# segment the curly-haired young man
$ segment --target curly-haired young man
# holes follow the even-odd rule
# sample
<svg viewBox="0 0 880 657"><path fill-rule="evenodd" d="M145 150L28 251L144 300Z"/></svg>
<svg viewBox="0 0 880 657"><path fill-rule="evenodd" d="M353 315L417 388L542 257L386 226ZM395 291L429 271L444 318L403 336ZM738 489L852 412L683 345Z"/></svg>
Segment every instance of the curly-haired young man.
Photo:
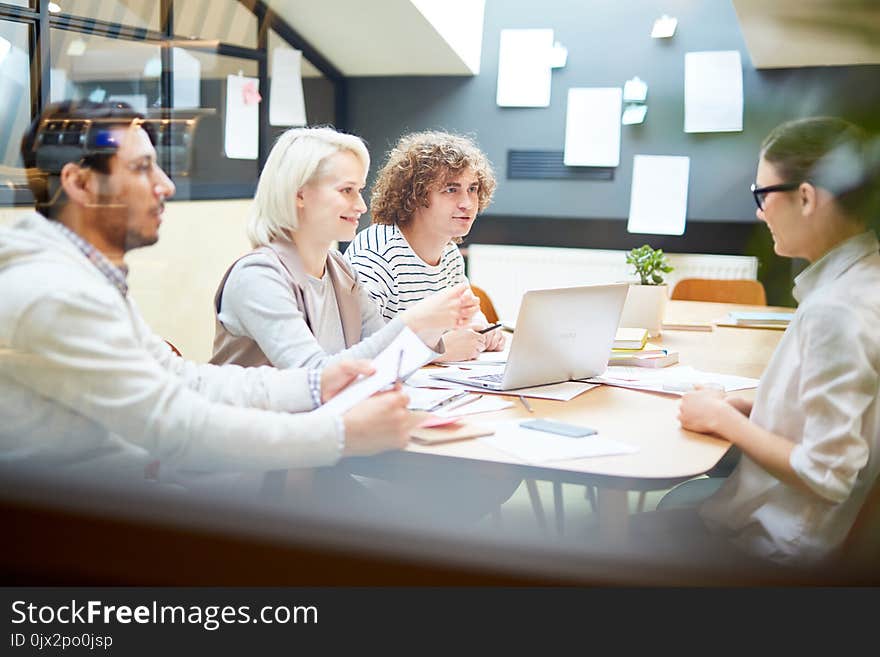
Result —
<svg viewBox="0 0 880 657"><path fill-rule="evenodd" d="M391 152L373 187L370 207L373 224L358 234L348 248L345 255L378 305L383 316L389 320L429 295L466 281L463 258L456 244L469 233L478 213L489 205L497 183L489 160L470 138L438 131L427 131L404 135ZM483 314L477 314L471 327L448 332L444 337L446 352L441 360L462 360L474 358L483 350L503 350L505 340L501 330L480 334L475 331L488 325Z"/></svg>

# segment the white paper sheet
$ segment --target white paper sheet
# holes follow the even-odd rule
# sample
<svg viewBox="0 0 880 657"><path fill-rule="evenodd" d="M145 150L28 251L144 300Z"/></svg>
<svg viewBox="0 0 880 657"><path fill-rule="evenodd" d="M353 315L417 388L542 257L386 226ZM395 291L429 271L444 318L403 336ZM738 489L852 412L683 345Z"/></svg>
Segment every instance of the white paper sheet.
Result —
<svg viewBox="0 0 880 657"><path fill-rule="evenodd" d="M273 53L269 107L269 121L272 126L305 126L307 122L301 74L301 65L302 55L301 51L289 48L276 47Z"/></svg>
<svg viewBox="0 0 880 657"><path fill-rule="evenodd" d="M636 367L610 366L603 375L586 380L592 382L681 396L693 389L696 384L723 388L725 392L755 388L759 385L759 379L700 371L692 367L680 365L657 370L648 370Z"/></svg>
<svg viewBox="0 0 880 657"><path fill-rule="evenodd" d="M417 370L438 355L428 348L417 335L406 327L382 352L373 359L372 364L376 371L373 375L354 382L314 412L319 413L343 414L358 403L395 382L398 372L398 366L402 377Z"/></svg>
<svg viewBox="0 0 880 657"><path fill-rule="evenodd" d="M558 42L554 43L550 58L550 64L551 68L561 68L566 65L568 52L567 48Z"/></svg>
<svg viewBox="0 0 880 657"><path fill-rule="evenodd" d="M445 408L435 412L436 415L443 417L453 417L498 411L514 406L514 403L494 396L481 396L479 399L460 406L447 409Z"/></svg>
<svg viewBox="0 0 880 657"><path fill-rule="evenodd" d="M705 51L685 53L685 114L684 131L688 133L743 131L743 89L741 57L739 51Z"/></svg>
<svg viewBox="0 0 880 657"><path fill-rule="evenodd" d="M647 84L637 76L635 76L625 82L623 90L623 100L626 102L645 102L648 89Z"/></svg>
<svg viewBox="0 0 880 657"><path fill-rule="evenodd" d="M645 119L647 111L647 105L641 104L627 104L624 109L623 115L621 121L622 125L630 125L643 123Z"/></svg>
<svg viewBox="0 0 880 657"><path fill-rule="evenodd" d="M689 157L672 156L636 155L634 157L629 216L627 230L631 233L682 235L685 229L689 172Z"/></svg>
<svg viewBox="0 0 880 657"><path fill-rule="evenodd" d="M639 447L604 437L600 433L580 438L573 438L550 433L521 428L518 419L497 424L495 434L478 439L483 442L529 463L539 463L620 454L638 453Z"/></svg>
<svg viewBox="0 0 880 657"><path fill-rule="evenodd" d="M174 73L173 78L173 106L178 109L185 109L200 108L201 61L182 48L172 48Z"/></svg>
<svg viewBox="0 0 880 657"><path fill-rule="evenodd" d="M554 41L552 29L504 29L500 35L499 60L496 99L497 105L505 107L548 107L550 103Z"/></svg>
<svg viewBox="0 0 880 657"><path fill-rule="evenodd" d="M225 124L225 153L228 158L235 159L257 159L259 138L258 103L254 102L252 91L258 88L259 79L229 74L227 78Z"/></svg>
<svg viewBox="0 0 880 657"><path fill-rule="evenodd" d="M422 370L408 378L407 383L412 386L421 387L468 390L485 394L513 395L534 398L568 401L597 386L597 384L575 381L504 391L497 391L438 379L431 377L431 370ZM486 373L489 369L481 369L479 373ZM470 372L464 372L461 374L470 374Z"/></svg>
<svg viewBox="0 0 880 657"><path fill-rule="evenodd" d="M620 147L622 92L621 88L571 88L568 92L565 139L564 162L565 166L594 166L615 167L619 165Z"/></svg>
<svg viewBox="0 0 880 657"><path fill-rule="evenodd" d="M59 102L70 97L67 88L67 74L65 69L55 68L50 68L50 102Z"/></svg>
<svg viewBox="0 0 880 657"><path fill-rule="evenodd" d="M661 18L656 19L653 25L651 35L652 38L669 38L674 35L677 25L677 19L664 14Z"/></svg>
<svg viewBox="0 0 880 657"><path fill-rule="evenodd" d="M447 401L461 392L453 389L434 389L417 387L406 384L402 386L403 392L409 396L410 400L408 406L409 410L420 410L431 411L436 405Z"/></svg>

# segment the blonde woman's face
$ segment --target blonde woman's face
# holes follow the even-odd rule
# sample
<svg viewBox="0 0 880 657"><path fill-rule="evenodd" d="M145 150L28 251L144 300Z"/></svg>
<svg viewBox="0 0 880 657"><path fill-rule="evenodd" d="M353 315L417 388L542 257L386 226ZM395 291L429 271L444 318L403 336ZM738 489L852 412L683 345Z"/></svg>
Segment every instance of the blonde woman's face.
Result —
<svg viewBox="0 0 880 657"><path fill-rule="evenodd" d="M321 241L351 241L356 233L359 218L368 209L361 195L366 183L366 171L357 157L349 151L340 151L328 157L322 164L323 172L316 176L297 192L298 225L297 234Z"/></svg>

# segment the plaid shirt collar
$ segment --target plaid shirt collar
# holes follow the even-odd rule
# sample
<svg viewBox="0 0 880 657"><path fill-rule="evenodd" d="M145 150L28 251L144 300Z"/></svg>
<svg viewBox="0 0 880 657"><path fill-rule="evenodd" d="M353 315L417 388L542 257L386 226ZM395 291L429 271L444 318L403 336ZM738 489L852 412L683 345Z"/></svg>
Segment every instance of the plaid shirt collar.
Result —
<svg viewBox="0 0 880 657"><path fill-rule="evenodd" d="M124 266L121 268L114 265L97 249L90 243L58 221L53 221L52 224L79 249L94 266L119 290L123 297L127 297L128 289L127 280L128 268Z"/></svg>

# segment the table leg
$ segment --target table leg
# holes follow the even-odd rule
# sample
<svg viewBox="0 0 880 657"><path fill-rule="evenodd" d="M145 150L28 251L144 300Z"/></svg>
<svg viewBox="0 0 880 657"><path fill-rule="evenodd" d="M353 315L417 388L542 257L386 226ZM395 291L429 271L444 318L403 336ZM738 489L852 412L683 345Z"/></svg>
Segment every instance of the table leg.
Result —
<svg viewBox="0 0 880 657"><path fill-rule="evenodd" d="M562 484L559 482L553 481L554 504L556 525L557 535L562 536L564 532L564 505L562 493Z"/></svg>
<svg viewBox="0 0 880 657"><path fill-rule="evenodd" d="M609 544L620 544L626 540L627 536L629 507L627 491L597 487L597 493L598 497L599 533L601 540Z"/></svg>

